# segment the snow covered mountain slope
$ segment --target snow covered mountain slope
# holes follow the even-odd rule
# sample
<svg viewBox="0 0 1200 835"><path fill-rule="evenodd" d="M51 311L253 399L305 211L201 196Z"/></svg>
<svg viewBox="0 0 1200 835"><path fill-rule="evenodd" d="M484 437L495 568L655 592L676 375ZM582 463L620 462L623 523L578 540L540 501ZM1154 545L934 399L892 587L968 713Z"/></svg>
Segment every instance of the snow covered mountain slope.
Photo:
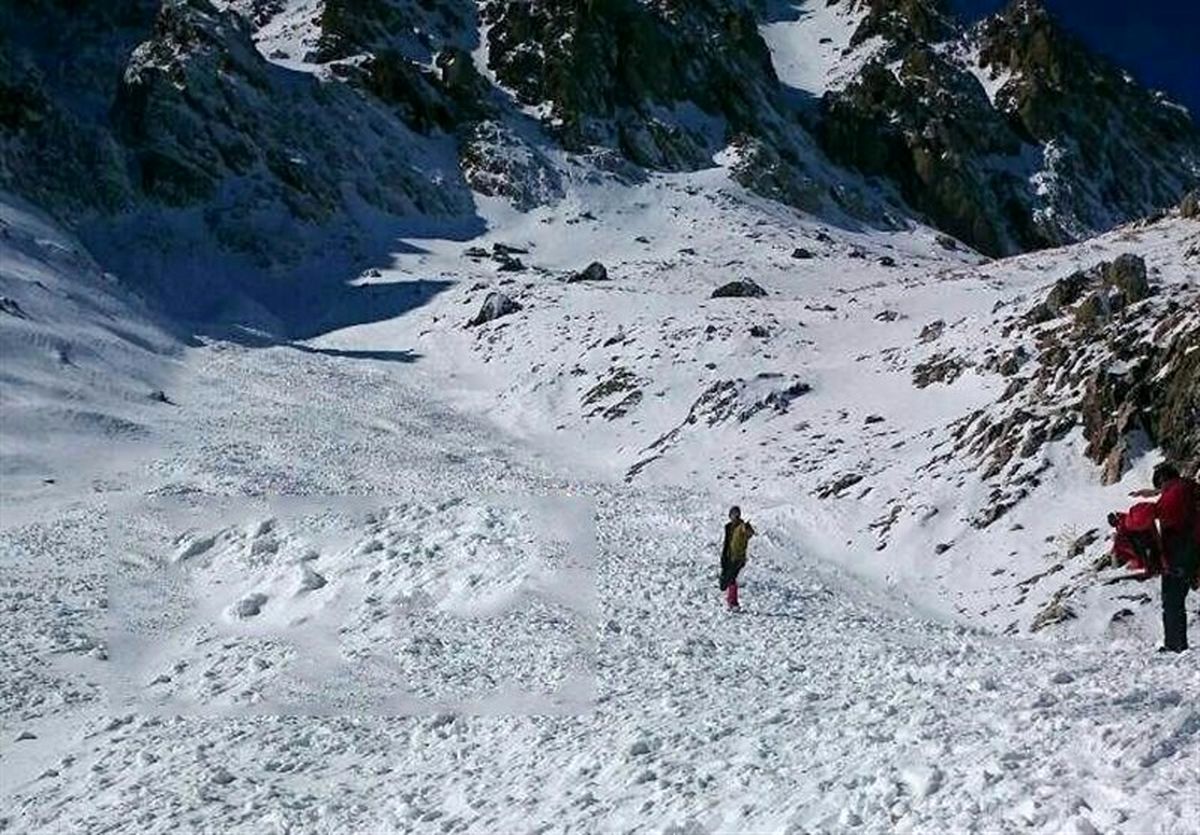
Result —
<svg viewBox="0 0 1200 835"><path fill-rule="evenodd" d="M0 36L8 43L0 75L7 105L2 114L0 186L25 197L73 228L99 260L176 318L211 322L233 307L235 321L251 303L260 306L259 325L305 334L307 319L337 293L347 270L364 268L386 257L395 235L436 228L444 235L469 235L476 231L470 194L459 170L456 144L446 125L425 122L416 78L399 77L393 86L412 95L407 108L369 78L358 84L272 62L255 47L252 24L235 12L202 0L169 0L156 9L131 0L116 7L50 2L46 8L18 5ZM439 94L429 88L427 107L435 109ZM77 48L63 50L64 37Z"/></svg>
<svg viewBox="0 0 1200 835"><path fill-rule="evenodd" d="M588 210L542 210L518 216L498 208L494 233L465 248L450 243L398 261L399 270L367 281L459 280L416 316L339 331L316 343L345 350L404 344L429 358L418 365L436 384L538 444L611 477L656 484L703 484L723 495L788 507L822 553L873 576L919 588L932 601L1000 629L1022 630L1079 614L1063 600L1111 577L1096 567L1106 547L1102 529L1106 511L1126 505L1128 489L1144 484L1153 458L1142 453L1160 442L1185 463L1197 459L1189 416L1168 428L1160 418L1167 413L1194 414L1195 367L1170 358L1188 356L1200 330L1197 258L1200 226L1184 217L1123 229L1083 245L990 263L921 227L887 236L842 231L755 197L716 172L655 178L640 187L581 189L565 202ZM1039 305L1059 280L1124 256L1149 270L1143 295L1089 314L1089 277L1055 315L1041 315ZM1160 382L1146 404L1112 427L1098 396L1112 388L1106 367L1119 379L1121 364ZM1104 587L1079 626L1091 633L1154 628L1150 606L1131 624L1124 587ZM711 298L716 287L747 277L767 292L762 298ZM468 326L483 309L510 311L494 321ZM584 268L595 259L606 267L604 280L589 280ZM1161 352L1147 354L1137 334L1150 333ZM1097 276L1093 293L1116 292Z"/></svg>
<svg viewBox="0 0 1200 835"><path fill-rule="evenodd" d="M714 560L722 509L716 496L688 485L653 488L567 475L546 457L494 428L443 409L415 373L421 365L376 354L215 343L192 351L157 425L163 445L152 461L110 473L108 492L45 496L23 522L0 528L0 569L3 573L0 814L10 831L371 831L401 833L648 828L675 832L1093 831L1187 833L1197 813L1196 669L1190 656L1154 656L1142 640L1046 641L988 635L941 622L885 589L871 590L815 556L820 546L789 523L788 510L746 503L761 531L745 579L745 614L731 617L716 607ZM595 505L596 558L591 580L576 578L575 593L594 587L599 607L591 631L573 634L569 614L543 605L546 557L529 544L539 529L505 497L579 496ZM137 534L131 553L105 554L105 528ZM555 687L581 664L595 676L591 692ZM309 505L280 509L254 497L278 493L308 496ZM484 617L468 600L525 600ZM563 653L582 642L594 642L595 656Z"/></svg>
<svg viewBox="0 0 1200 835"><path fill-rule="evenodd" d="M480 230L468 190L507 197L523 211L561 198L564 175L636 180L653 171L695 171L723 165L748 189L838 223L854 222L889 231L916 217L994 255L1077 240L1166 207L1200 181L1200 137L1186 112L1134 83L1063 34L1037 5L1028 3L967 33L933 0L750 3L743 0L609 0L594 3L359 0L131 0L90 6L55 1L12 5L3 31L0 187L27 197L75 230L101 260L178 314L216 316L232 296L250 297L296 335L309 330L285 317L296 283L340 282L348 272L379 265L396 235L472 236ZM189 311L174 304L183 284Z"/></svg>
<svg viewBox="0 0 1200 835"><path fill-rule="evenodd" d="M4 480L7 512L15 511L11 502L17 494L84 489L101 458L120 458L147 441L158 412L171 407L161 394L173 373L174 357L181 347L117 278L101 269L77 240L30 206L8 197L0 201L0 355L2 359L0 395L0 475Z"/></svg>
<svg viewBox="0 0 1200 835"><path fill-rule="evenodd" d="M16 4L0 39L0 186L0 211L0 831L592 832L1098 832L1193 835L1200 812L1200 676L1191 653L1157 656L1157 594L1107 565L1104 521L1167 455L1193 472L1200 463L1200 193L1152 217L1193 180L1194 129L1167 104L1118 78L1056 37L1027 4L968 35L932 0L588 0L219 0L93 3ZM740 616L723 612L715 585L721 523L733 502L756 524ZM1126 155L1113 183L1075 163ZM1094 135L1114 106L1138 115L1110 135ZM1092 87L1058 84L1082 66ZM994 261L979 253L1039 249Z"/></svg>

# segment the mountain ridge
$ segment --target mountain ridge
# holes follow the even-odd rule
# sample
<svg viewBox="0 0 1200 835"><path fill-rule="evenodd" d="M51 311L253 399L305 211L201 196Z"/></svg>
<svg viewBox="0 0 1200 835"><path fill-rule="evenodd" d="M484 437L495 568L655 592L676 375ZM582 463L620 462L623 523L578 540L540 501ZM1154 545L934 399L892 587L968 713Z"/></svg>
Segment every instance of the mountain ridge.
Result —
<svg viewBox="0 0 1200 835"><path fill-rule="evenodd" d="M247 152L265 164L250 191L273 195L279 213L307 225L332 223L351 235L371 234L352 206L332 192L323 172L334 169L360 180L355 191L374 210L397 219L426 214L439 204L433 192L481 167L494 173L510 154L544 160L550 147L604 171L608 153L645 172L708 168L730 146L739 147L739 178L751 188L833 220L890 228L903 215L923 219L993 255L1074 241L1172 204L1200 179L1200 136L1185 115L1125 79L1059 31L1038 4L1020 3L966 31L939 4L916 0L846 0L823 7L707 0L702 3L548 0L527 4L449 2L428 6L393 0L239 0L212 5L206 0L166 0L136 57L122 54L156 10L152 2L131 1L74 17L17 15L15 53L0 69L9 99L0 185L36 199L63 221L95 225L98 237L124 214L170 216L172 207L204 205L218 183L244 187ZM813 93L822 101L817 115L792 103L774 68L782 58L761 36L780 15L843 16L853 32L843 52L871 55L844 87ZM132 116L133 86L83 67L119 67L130 79L158 71L184 84L189 63L207 60L195 45L172 44L172 28L183 25L251 84L201 69L176 105L156 104L139 127ZM204 221L216 245L245 262L247 273L299 265L307 250L268 219L246 216L237 235ZM332 136L348 121L379 122L394 113L392 159L374 148L343 156L284 122L268 103L274 97ZM57 26L83 31L70 85L43 85L36 52ZM221 141L223 160L203 164L207 145L172 141L150 148L137 132L171 132L170 119L207 131L205 144ZM427 166L438 145L437 186L400 171L406 157ZM1052 79L1075 76L1078 65L1104 81L1060 91ZM309 161L301 166L248 149L287 146ZM511 187L525 208L557 191ZM243 112L214 135L222 98ZM1008 76L991 97L973 81L990 73ZM436 210L469 215L466 189ZM303 75L313 75L311 102L293 94ZM267 97L246 96L262 83L278 88ZM40 155L57 143L59 161L52 165ZM247 39L258 40L261 56L246 55ZM821 45L801 40L793 48L810 52Z"/></svg>

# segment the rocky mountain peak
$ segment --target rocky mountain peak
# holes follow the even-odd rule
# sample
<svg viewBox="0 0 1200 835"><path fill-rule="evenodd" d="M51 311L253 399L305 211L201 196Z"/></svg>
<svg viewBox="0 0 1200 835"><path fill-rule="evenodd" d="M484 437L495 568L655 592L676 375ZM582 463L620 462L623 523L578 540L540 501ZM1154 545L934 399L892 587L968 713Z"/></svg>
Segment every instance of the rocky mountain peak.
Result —
<svg viewBox="0 0 1200 835"><path fill-rule="evenodd" d="M1187 114L1089 50L1063 29L1037 0L1019 0L969 31L957 26L941 4L919 0L864 0L858 7L866 12L851 42L872 55L848 84L824 94L819 131L824 147L835 160L897 183L906 200L933 222L993 255L1075 241L1171 205L1200 179L1200 134ZM941 40L935 51L924 44Z"/></svg>
<svg viewBox="0 0 1200 835"><path fill-rule="evenodd" d="M996 15L981 22L972 35L978 44L978 66L995 78L1009 75L1009 80L998 89L997 106L1018 117L1036 138L1051 130L1078 127L1065 117L1070 110L1112 111L1133 107L1140 119L1148 119L1167 141L1195 140L1197 129L1185 111L1139 85L1133 77L1092 51L1060 25L1038 0L1017 0Z"/></svg>
<svg viewBox="0 0 1200 835"><path fill-rule="evenodd" d="M548 107L551 122L567 147L581 150L589 145L615 146L636 163L659 169L687 169L709 164L716 146L703 125L704 117L727 120L731 131L752 129L778 112L777 84L768 49L757 32L756 21L746 6L727 0L702 0L684 3L670 0L650 4L629 0L535 0L529 3L487 1L481 5L481 16L488 33L488 65L523 105ZM698 119L687 119L679 108L695 108Z"/></svg>
<svg viewBox="0 0 1200 835"><path fill-rule="evenodd" d="M906 46L917 41L934 42L943 40L954 34L956 27L946 0L851 0L851 8L865 12L862 20L851 37L850 47L857 47L873 37L881 37L892 44Z"/></svg>
<svg viewBox="0 0 1200 835"><path fill-rule="evenodd" d="M1060 26L1047 9L1037 0L1016 0L1000 12L982 21L977 28L980 67L995 72L1013 72L1038 77L1046 83L1081 89L1111 73L1112 69Z"/></svg>
<svg viewBox="0 0 1200 835"><path fill-rule="evenodd" d="M230 206L312 224L355 223L350 207L361 202L386 214L467 209L466 185L527 210L560 198L567 178L562 152L599 176L642 177L646 170L679 171L724 166L733 180L759 194L833 220L894 226L898 215L915 215L993 256L1076 240L1171 204L1200 182L1200 137L1185 111L1150 93L1064 32L1038 2L1018 2L968 32L955 21L945 0L841 0L771 4L753 0L125 0L104 5L61 2L17 4L0 59L0 124L5 130L0 185L38 200L61 218L105 224L124 214L200 207L220 198ZM763 37L771 21L819 8L847 29L836 83L818 84L809 95L779 81L779 43ZM227 212L207 215L224 243L274 264L269 248L308 251L251 222L229 223Z"/></svg>

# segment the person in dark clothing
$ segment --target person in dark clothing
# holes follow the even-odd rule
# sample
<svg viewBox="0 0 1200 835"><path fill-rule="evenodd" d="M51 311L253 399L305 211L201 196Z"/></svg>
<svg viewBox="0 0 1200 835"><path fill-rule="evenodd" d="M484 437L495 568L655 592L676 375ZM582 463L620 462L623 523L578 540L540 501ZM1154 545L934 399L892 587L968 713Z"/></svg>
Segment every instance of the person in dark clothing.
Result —
<svg viewBox="0 0 1200 835"><path fill-rule="evenodd" d="M734 505L729 512L729 522L725 525L721 559L720 589L726 593L726 604L731 611L739 610L737 578L746 561L748 541L756 532L749 522L742 519L740 508Z"/></svg>
<svg viewBox="0 0 1200 835"><path fill-rule="evenodd" d="M1159 493L1155 506L1155 516L1158 522L1163 565L1162 592L1164 642L1160 652L1181 652L1188 649L1186 599L1188 593L1195 583L1200 565L1200 489L1194 480L1183 478L1173 465L1164 462L1153 471L1153 485Z"/></svg>

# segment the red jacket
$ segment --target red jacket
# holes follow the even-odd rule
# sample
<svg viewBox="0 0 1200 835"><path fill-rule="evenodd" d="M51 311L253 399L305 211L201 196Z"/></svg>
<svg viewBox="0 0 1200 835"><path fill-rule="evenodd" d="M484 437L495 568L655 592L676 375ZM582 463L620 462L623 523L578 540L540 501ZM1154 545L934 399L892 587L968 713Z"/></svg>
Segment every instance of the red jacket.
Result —
<svg viewBox="0 0 1200 835"><path fill-rule="evenodd" d="M1113 543L1111 552L1118 562L1135 571L1142 572L1149 576L1161 573L1162 569L1155 530L1156 508L1154 503L1137 503L1128 512L1116 514L1116 522Z"/></svg>
<svg viewBox="0 0 1200 835"><path fill-rule="evenodd" d="M1168 562L1187 555L1200 545L1200 510L1197 505L1200 500L1200 488L1192 479L1178 478L1166 483L1155 505L1155 515L1161 525L1164 555Z"/></svg>

